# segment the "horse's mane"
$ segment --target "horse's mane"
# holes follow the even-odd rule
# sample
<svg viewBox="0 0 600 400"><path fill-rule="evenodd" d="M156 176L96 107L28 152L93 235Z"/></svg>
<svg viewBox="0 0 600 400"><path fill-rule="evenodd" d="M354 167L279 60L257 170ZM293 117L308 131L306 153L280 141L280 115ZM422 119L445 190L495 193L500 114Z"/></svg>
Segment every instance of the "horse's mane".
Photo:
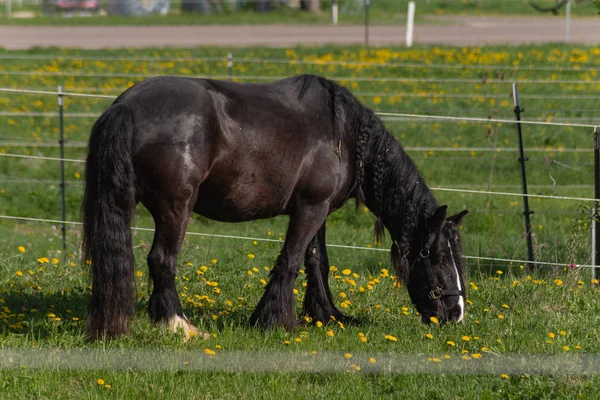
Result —
<svg viewBox="0 0 600 400"><path fill-rule="evenodd" d="M424 219L431 216L437 207L437 203L415 164L408 156L399 142L388 132L380 119L351 94L349 90L327 79L312 75L303 75L296 78L298 99L302 98L310 86L317 82L328 91L333 99L332 110L336 137L355 141L355 173L354 190L357 208L364 202L377 217L375 228L375 234L378 241L384 234L384 226L393 233L394 243L392 250L392 260L402 281L406 281L408 277L408 266L406 260L419 228Z"/></svg>

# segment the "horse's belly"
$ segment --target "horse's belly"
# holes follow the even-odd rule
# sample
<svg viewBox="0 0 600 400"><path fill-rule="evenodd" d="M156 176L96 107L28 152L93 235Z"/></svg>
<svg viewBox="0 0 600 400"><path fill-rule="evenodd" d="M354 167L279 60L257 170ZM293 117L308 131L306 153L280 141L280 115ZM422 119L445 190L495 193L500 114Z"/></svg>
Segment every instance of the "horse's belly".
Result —
<svg viewBox="0 0 600 400"><path fill-rule="evenodd" d="M211 219L228 222L240 222L273 217L285 213L286 199L272 188L255 186L251 188L238 187L220 188L213 185L206 184L202 184L199 189L198 199L194 207L194 212Z"/></svg>

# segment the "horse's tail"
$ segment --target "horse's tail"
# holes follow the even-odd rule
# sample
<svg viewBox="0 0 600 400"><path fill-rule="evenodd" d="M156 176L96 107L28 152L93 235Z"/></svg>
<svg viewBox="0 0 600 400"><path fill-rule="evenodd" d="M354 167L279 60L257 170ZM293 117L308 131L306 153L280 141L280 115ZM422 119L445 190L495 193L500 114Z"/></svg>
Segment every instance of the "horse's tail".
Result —
<svg viewBox="0 0 600 400"><path fill-rule="evenodd" d="M133 274L134 262L130 225L136 202L134 183L135 179L132 158L132 136L133 124L131 111L127 105L117 102L102 114L92 129L86 163L86 184L83 205L83 243L86 263L91 263L92 279L92 291L86 328L88 339L103 337L109 338L129 333L129 321L134 308L135 291Z"/></svg>

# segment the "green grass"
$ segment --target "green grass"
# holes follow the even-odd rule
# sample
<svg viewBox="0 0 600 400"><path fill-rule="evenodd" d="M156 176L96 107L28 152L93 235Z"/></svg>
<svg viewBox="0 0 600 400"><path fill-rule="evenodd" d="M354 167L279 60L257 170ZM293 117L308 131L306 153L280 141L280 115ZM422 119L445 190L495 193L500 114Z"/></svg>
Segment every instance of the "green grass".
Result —
<svg viewBox="0 0 600 400"><path fill-rule="evenodd" d="M323 14L313 15L303 10L281 7L269 12L261 13L250 10L235 10L227 6L224 11L210 14L184 13L181 9L181 1L175 0L171 2L170 12L164 16L154 15L139 17L102 16L98 15L66 18L60 15L48 16L41 15L41 6L34 5L29 1L25 0L20 4L14 0L12 4L12 13L17 16L19 12L34 12L34 18L8 18L5 7L0 7L0 24L23 25L205 25L228 24L286 24L290 23L313 24L329 24L331 20L329 1L322 1ZM548 13L540 13L530 6L526 0L467 0L463 1L433 0L429 2L418 2L416 13L417 20L432 23L438 23L434 17L448 15L454 16L507 15L552 16ZM372 24L390 24L405 23L408 0L373 0L370 11L370 20ZM364 3L360 1L341 1L339 11L340 24L364 24ZM572 15L593 17L597 14L594 6L587 1L579 1L572 4ZM548 0L540 0L535 3L543 7L552 6L556 2ZM564 6L556 20L562 20L565 14Z"/></svg>
<svg viewBox="0 0 600 400"><path fill-rule="evenodd" d="M285 235L286 217L243 224L224 224L196 217L188 230L206 235L188 235L179 259L178 290L187 315L198 327L214 335L205 342L196 337L185 345L181 337L150 326L145 310L151 288L145 263L152 233L135 231L137 310L131 336L106 343L85 344L82 332L89 289L88 272L80 266L80 228L69 226L66 254L62 250L60 226L2 220L0 242L0 349L90 349L188 351L206 358L205 348L215 352L215 362L237 351L273 351L300 357L316 351L315 357L339 354L340 371L327 373L229 373L221 371L185 371L184 367L161 372L144 368L129 370L38 369L27 367L2 371L0 389L14 398L49 397L98 397L273 398L355 397L440 398L598 398L598 377L578 374L541 375L510 370L483 374L439 374L369 373L389 356L411 355L425 366L472 366L516 354L559 356L596 355L600 349L600 338L593 328L600 322L598 289L590 284L589 269L547 268L532 274L517 263L467 260L470 272L467 316L461 325L423 326L404 289L395 290L386 251L330 249L332 292L343 311L364 321L358 326L307 326L294 332L249 330L246 322L259 299L280 244L215 238L210 233L277 239ZM600 61L600 53L596 48L547 45L532 47L374 49L368 52L358 48L235 49L233 74L236 80L258 81L258 76L281 77L301 73L314 73L339 79L373 110L514 119L509 83L519 80L523 118L599 124L594 100L599 88L595 67ZM116 94L147 76L159 74L226 76L226 48L87 51L50 49L0 53L0 87L54 90L59 85L72 92ZM432 187L472 187L519 193L521 187L517 157L514 125L385 120L389 131L403 143ZM588 128L525 126L524 132L530 193L592 197L593 175L592 130ZM521 198L435 191L437 199L454 211L471 209L462 229L465 255L525 259ZM57 162L0 157L0 215L60 219L59 171ZM531 199L536 260L589 263L589 237L581 202ZM13 146L14 142L57 142L58 118L17 115L23 112L56 112L55 96L0 93L0 112L16 113L0 118L0 153L57 157L58 148ZM368 210L349 204L328 219L328 243L375 247L372 228L374 219ZM85 142L95 118L72 116L78 113L100 114L110 103L109 99L66 98L65 134L69 143ZM79 221L83 164L67 163L67 220ZM147 212L138 206L134 226L153 227ZM388 67L351 64L327 64L331 61L397 63ZM86 148L66 148L65 157L83 160ZM451 151L461 147L496 148L502 151ZM296 285L298 308L302 304L303 278ZM249 59L285 59L291 63L253 62ZM413 78L417 81L379 81L374 78ZM201 61L193 57L222 57L223 61ZM448 150L418 150L414 148L442 147ZM218 282L219 294L206 282ZM22 56L48 56L43 59L26 59ZM362 357L375 357L375 365ZM379 246L389 248L389 238Z"/></svg>

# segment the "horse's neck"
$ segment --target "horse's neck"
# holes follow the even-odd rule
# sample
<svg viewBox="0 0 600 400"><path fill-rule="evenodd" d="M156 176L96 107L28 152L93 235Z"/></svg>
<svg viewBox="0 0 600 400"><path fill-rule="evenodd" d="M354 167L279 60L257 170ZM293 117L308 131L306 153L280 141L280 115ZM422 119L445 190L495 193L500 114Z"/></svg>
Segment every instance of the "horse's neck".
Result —
<svg viewBox="0 0 600 400"><path fill-rule="evenodd" d="M367 206L377 217L381 219L388 230L400 231L411 236L413 232L406 232L406 230L414 230L423 221L436 205L435 199L423 180L416 167L397 141L388 139L377 154L372 154L368 168L368 181L365 185L365 194Z"/></svg>

